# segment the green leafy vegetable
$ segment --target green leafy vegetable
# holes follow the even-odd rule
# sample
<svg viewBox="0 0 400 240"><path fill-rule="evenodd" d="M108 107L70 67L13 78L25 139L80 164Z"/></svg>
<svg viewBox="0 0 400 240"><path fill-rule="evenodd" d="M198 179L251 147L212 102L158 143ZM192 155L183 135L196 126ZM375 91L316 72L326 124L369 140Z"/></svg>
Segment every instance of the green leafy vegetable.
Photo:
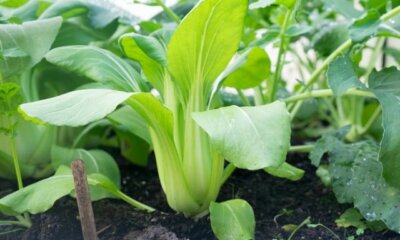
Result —
<svg viewBox="0 0 400 240"><path fill-rule="evenodd" d="M398 120L400 116L399 102L400 94L400 71L394 67L384 69L378 72L374 71L370 76L369 81L370 90L374 93L382 106L383 114L383 122L382 124L384 131L383 137L381 143L381 147L379 155L379 158L383 165L383 175L390 185L400 188L400 161L399 163L400 155L398 150L400 145L400 136L396 133L400 127L400 124Z"/></svg>
<svg viewBox="0 0 400 240"><path fill-rule="evenodd" d="M233 87L239 89L245 89L254 87L259 86L261 82L267 79L270 74L270 70L271 64L268 54L261 48L256 47L256 48L251 49L247 57L247 61L241 66L237 69L224 80L224 85L229 87Z"/></svg>
<svg viewBox="0 0 400 240"><path fill-rule="evenodd" d="M251 207L246 201L240 199L232 200L220 203L212 202L210 206L210 213L211 225L214 232L218 239L224 240L233 239L240 239L247 240L254 239L255 227L255 217L253 211Z"/></svg>
<svg viewBox="0 0 400 240"><path fill-rule="evenodd" d="M200 126L207 132L216 148L227 160L231 162L237 167L252 170L268 167L278 167L284 162L289 146L290 135L291 131L290 126L290 117L284 104L280 102L276 102L265 106L239 108L235 106L218 109L201 113L194 113L193 117ZM271 129L279 129L276 133ZM243 153L249 153L244 156Z"/></svg>
<svg viewBox="0 0 400 240"><path fill-rule="evenodd" d="M67 46L54 49L46 54L46 60L69 71L75 72L89 78L102 83L103 84L112 86L115 90L134 91L145 91L144 84L140 76L135 69L122 59L110 52L106 50L90 46Z"/></svg>
<svg viewBox="0 0 400 240"><path fill-rule="evenodd" d="M29 69L39 62L50 48L60 28L62 19L58 17L56 18L27 22L21 25L9 24L3 25L0 29L0 40L1 44L0 49L3 53L3 58L0 62L0 68L2 72L2 77L5 79Z"/></svg>

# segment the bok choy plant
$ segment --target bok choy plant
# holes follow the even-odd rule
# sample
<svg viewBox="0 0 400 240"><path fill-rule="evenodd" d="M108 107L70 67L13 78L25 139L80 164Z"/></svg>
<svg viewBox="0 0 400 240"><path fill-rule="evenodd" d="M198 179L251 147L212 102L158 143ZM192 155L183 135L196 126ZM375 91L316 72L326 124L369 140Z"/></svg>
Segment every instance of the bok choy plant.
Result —
<svg viewBox="0 0 400 240"><path fill-rule="evenodd" d="M182 21L172 35L169 31L160 31L146 37L135 33L122 36L119 42L125 55L139 63L147 79L158 92L157 96L147 92L130 92L107 89L91 89L74 91L57 97L20 105L20 112L28 119L37 123L47 123L55 125L80 126L105 117L111 113L121 104L132 109L124 112L128 115L130 111L139 115L146 124L156 157L157 167L161 184L171 208L188 216L201 216L208 211L210 203L216 200L220 187L232 172L233 167L252 170L267 168L278 168L284 163L290 140L290 116L283 102L278 101L265 105L253 107L240 107L234 106L217 108L211 99L213 92L217 91L219 85L217 79L226 67L237 50L242 36L243 27L248 5L247 0L205 0L198 3ZM68 66L74 63L73 58L63 63ZM58 59L63 59L62 51L59 51ZM229 162L226 168L224 158Z"/></svg>

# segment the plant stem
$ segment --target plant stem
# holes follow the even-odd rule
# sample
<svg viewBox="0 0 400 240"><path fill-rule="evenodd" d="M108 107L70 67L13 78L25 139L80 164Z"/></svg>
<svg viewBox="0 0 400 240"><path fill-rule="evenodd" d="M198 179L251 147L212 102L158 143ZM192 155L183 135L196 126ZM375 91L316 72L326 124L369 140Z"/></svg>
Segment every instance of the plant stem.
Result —
<svg viewBox="0 0 400 240"><path fill-rule="evenodd" d="M315 90L308 92L300 94L284 99L285 103L290 103L302 101L306 99L313 98L330 97L335 96L335 95L332 90L328 89L323 89L321 90ZM345 93L342 95L349 96L356 96L365 97L376 98L374 97L376 96L369 92L361 90L355 89L350 89Z"/></svg>
<svg viewBox="0 0 400 240"><path fill-rule="evenodd" d="M167 15L178 24L182 21L181 20L169 7L164 4L162 0L156 0L158 5L161 6Z"/></svg>
<svg viewBox="0 0 400 240"><path fill-rule="evenodd" d="M378 106L377 108L367 122L363 128L361 129L359 134L362 135L366 133L375 121L380 115L381 111L381 107Z"/></svg>
<svg viewBox="0 0 400 240"><path fill-rule="evenodd" d="M392 18L398 14L400 14L400 6L397 6L397 7L386 13L380 17L381 22L382 21L386 21Z"/></svg>
<svg viewBox="0 0 400 240"><path fill-rule="evenodd" d="M303 152L305 153L310 152L316 147L313 145L300 145L298 146L290 146L289 151L290 152Z"/></svg>
<svg viewBox="0 0 400 240"><path fill-rule="evenodd" d="M293 11L290 9L286 12L283 24L279 35L280 41L278 57L276 66L275 73L273 80L269 85L268 88L268 102L272 102L275 100L277 89L278 82L281 78L281 74L285 57L285 48L284 50L286 38L286 33L292 13Z"/></svg>
<svg viewBox="0 0 400 240"><path fill-rule="evenodd" d="M303 222L296 227L296 228L291 234L288 239L289 240L291 240L297 232L300 229L307 224L309 224L311 219L311 217L307 217Z"/></svg>
<svg viewBox="0 0 400 240"><path fill-rule="evenodd" d="M379 54L383 47L385 42L385 38L381 37L382 38L379 38L373 51L370 59L371 59L366 69L365 78L365 83L368 83L368 77L373 70L376 64L376 62L378 58Z"/></svg>
<svg viewBox="0 0 400 240"><path fill-rule="evenodd" d="M16 176L17 178L18 188L21 189L23 188L23 183L21 173L18 156L17 153L17 149L15 139L15 131L14 126L12 122L12 118L11 116L7 116L7 121L8 127L10 130L10 137L13 162L14 164Z"/></svg>
<svg viewBox="0 0 400 240"><path fill-rule="evenodd" d="M238 89L236 89L237 92L241 99L243 104L245 105L243 106L251 106L251 104L248 99L246 95L244 94L242 90Z"/></svg>
<svg viewBox="0 0 400 240"><path fill-rule="evenodd" d="M131 198L122 192L118 190L119 191L113 191L114 194L121 199L125 201L131 205L139 209L149 211L147 212L151 212L155 211L155 209L151 207L137 201Z"/></svg>
<svg viewBox="0 0 400 240"><path fill-rule="evenodd" d="M258 86L254 88L254 97L255 105L258 106L263 105L265 102L264 96L262 91L263 91L261 86Z"/></svg>
<svg viewBox="0 0 400 240"><path fill-rule="evenodd" d="M25 223L27 222L17 221L0 221L0 226L9 225L13 225L22 226L28 228L30 227L30 224Z"/></svg>
<svg viewBox="0 0 400 240"><path fill-rule="evenodd" d="M227 167L224 170L222 182L221 186L222 185L223 185L231 175L234 171L237 168L231 163L229 163Z"/></svg>
<svg viewBox="0 0 400 240"><path fill-rule="evenodd" d="M329 57L325 59L321 66L316 69L313 73L310 78L307 82L306 85L299 90L299 93L303 93L311 86L317 81L320 75L329 65L335 59L346 50L351 47L352 43L352 39L349 39L346 41L338 48L332 53L331 53ZM395 16L400 13L400 6L398 6L380 17L380 20L384 22ZM295 107L294 106L293 104L288 106L288 109L291 110ZM298 104L302 104L300 103L295 103Z"/></svg>

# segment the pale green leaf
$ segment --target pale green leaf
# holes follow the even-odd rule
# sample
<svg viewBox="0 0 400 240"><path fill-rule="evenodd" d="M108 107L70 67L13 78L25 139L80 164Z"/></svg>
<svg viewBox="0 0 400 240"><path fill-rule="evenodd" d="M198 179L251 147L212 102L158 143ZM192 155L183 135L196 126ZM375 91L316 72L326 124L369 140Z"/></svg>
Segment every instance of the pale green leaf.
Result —
<svg viewBox="0 0 400 240"><path fill-rule="evenodd" d="M91 46L66 46L58 48L52 50L46 54L46 60L68 71L71 71L103 84L112 86L115 90L132 91L138 92L144 90L144 83L141 77L134 68L122 59L111 52L106 50Z"/></svg>
<svg viewBox="0 0 400 240"><path fill-rule="evenodd" d="M198 113L193 113L193 118L209 135L214 146L227 160L231 162L237 167L251 170L260 169L267 167L278 167L284 162L290 143L290 136L291 132L290 123L290 116L284 103L278 101L268 105L253 107L245 107L241 108L236 106L226 107L214 110Z"/></svg>
<svg viewBox="0 0 400 240"><path fill-rule="evenodd" d="M75 149L65 148L57 146L53 146L51 154L52 156L52 164L54 169L58 169L61 165L70 166L74 160L83 160L87 174L99 173L105 176L111 180L116 186L120 186L120 175L118 167L113 157L106 152L101 150L95 149L96 150Z"/></svg>
<svg viewBox="0 0 400 240"><path fill-rule="evenodd" d="M288 179L293 181L297 181L301 179L304 176L305 172L305 171L289 164L285 162L282 165L276 168L268 167L264 169L266 172L273 176L277 176L276 177Z"/></svg>
<svg viewBox="0 0 400 240"><path fill-rule="evenodd" d="M7 79L7 78L20 73L32 67L39 62L50 48L57 35L59 29L61 25L62 19L58 17L56 18L26 22L21 25L11 24L4 24L0 26L0 49L3 53L3 60L0 60L0 69L4 78Z"/></svg>
<svg viewBox="0 0 400 240"><path fill-rule="evenodd" d="M147 142L147 143L151 144L151 141L149 132L147 128L147 124L141 115L140 115L134 110L130 107L129 106L125 106L118 109L106 117L114 124L112 125L116 126L121 129L129 132L135 135L136 135Z"/></svg>
<svg viewBox="0 0 400 240"><path fill-rule="evenodd" d="M244 18L247 12L248 0L232 0L228 1L216 0L206 0L200 2L182 21L172 38L169 44L167 54L168 68L173 77L173 81L178 89L178 93L183 101L187 101L191 90L201 88L205 95L208 96L213 83L219 75L225 68L238 48L242 34L244 22Z"/></svg>
<svg viewBox="0 0 400 240"><path fill-rule="evenodd" d="M105 89L90 89L88 90L79 90L75 91L55 97L35 102L22 104L19 109L19 110L28 120L48 123L59 126L81 126L103 118L110 113L115 110L118 105L122 103L135 93L131 93Z"/></svg>
<svg viewBox="0 0 400 240"><path fill-rule="evenodd" d="M57 146L53 146L51 152L52 164L54 169L58 169L62 165L69 167L74 160L80 160L84 161L86 173L89 175L94 173L98 173L103 175L112 181L115 186L120 187L120 175L118 167L115 161L112 156L105 152L101 150L96 150L74 149L64 148ZM113 195L103 189L95 187L90 188L91 198L93 201L101 199L108 197L114 197Z"/></svg>
<svg viewBox="0 0 400 240"><path fill-rule="evenodd" d="M258 1L251 4L250 5L250 9L264 8L274 4L280 4L285 6L291 9L292 7L293 9L296 3L296 0L258 0Z"/></svg>
<svg viewBox="0 0 400 240"><path fill-rule="evenodd" d="M210 214L211 226L216 237L221 240L231 240L236 239L247 240L254 239L255 227L255 218L253 210L251 206L244 200L239 199L235 199L220 203L212 202L210 206Z"/></svg>
<svg viewBox="0 0 400 240"><path fill-rule="evenodd" d="M251 50L247 57L247 61L240 67L227 77L223 84L226 86L231 87L239 89L245 89L255 87L259 85L262 81L266 80L270 73L270 69L271 65L270 58L263 48L256 47Z"/></svg>
<svg viewBox="0 0 400 240"><path fill-rule="evenodd" d="M60 166L57 170L54 176L45 179L25 187L6 196L0 199L0 211L8 215L16 215L26 213L36 214L44 212L51 208L57 200L74 192L74 183L71 169L65 166ZM88 175L88 180L89 188L97 187L107 191L116 197L120 197L131 204L133 200L126 196L122 198L122 194L114 183L109 179L103 175L95 173Z"/></svg>
<svg viewBox="0 0 400 240"><path fill-rule="evenodd" d="M123 35L120 39L120 45L122 50L126 56L140 63L144 73L150 83L162 94L164 90L164 79L166 63L166 57L165 48L163 45L164 43L151 36L144 36L139 34L133 33Z"/></svg>
<svg viewBox="0 0 400 240"><path fill-rule="evenodd" d="M34 214L46 211L53 206L55 202L62 197L67 195L71 193L74 188L73 178L70 169L66 167L60 167L57 171L54 176L48 178L40 181L31 185L27 186L22 189L12 193L6 196L0 200L0 205L12 210L18 213L23 213L28 212Z"/></svg>

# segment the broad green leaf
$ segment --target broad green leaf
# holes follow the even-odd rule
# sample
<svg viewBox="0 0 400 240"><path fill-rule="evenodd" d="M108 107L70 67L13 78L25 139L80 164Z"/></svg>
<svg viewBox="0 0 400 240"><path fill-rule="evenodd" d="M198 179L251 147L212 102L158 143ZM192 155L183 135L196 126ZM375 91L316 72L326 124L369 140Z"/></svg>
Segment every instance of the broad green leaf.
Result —
<svg viewBox="0 0 400 240"><path fill-rule="evenodd" d="M66 70L74 72L96 81L100 82L106 85L110 85L117 90L132 91L142 91L143 89L144 83L142 79L135 69L122 59L111 52L106 50L91 46L67 46L54 49L46 54L46 60Z"/></svg>
<svg viewBox="0 0 400 240"><path fill-rule="evenodd" d="M349 32L347 26L344 24L329 24L331 25L321 27L323 28L315 34L312 39L312 46L321 56L326 57L330 55L333 52L343 43L349 38Z"/></svg>
<svg viewBox="0 0 400 240"><path fill-rule="evenodd" d="M178 93L182 101L187 101L192 90L197 91L201 91L206 97L209 96L212 85L218 76L225 68L238 48L241 38L244 22L244 18L247 12L248 0L232 0L228 1L214 0L206 0L200 2L183 20L174 34L169 44L167 54L168 68L173 77L173 81L178 89Z"/></svg>
<svg viewBox="0 0 400 240"><path fill-rule="evenodd" d="M87 90L79 90L75 91L55 97L35 102L22 104L18 110L30 121L43 122L59 126L83 126L93 121L101 119L116 109L117 106L125 101L135 93L131 93L104 89L91 89Z"/></svg>
<svg viewBox="0 0 400 240"><path fill-rule="evenodd" d="M223 240L229 240L236 239L247 240L254 239L255 229L255 218L253 210L251 206L244 200L239 199L235 199L220 203L212 202L210 206L210 214L211 226L214 233L218 239Z"/></svg>
<svg viewBox="0 0 400 240"><path fill-rule="evenodd" d="M17 213L24 213L28 212L34 214L43 212L51 208L58 199L71 193L74 188L73 177L70 169L66 167L60 167L57 171L54 176L48 178L40 181L31 185L27 186L22 189L12 193L6 196L0 200L0 205L12 210Z"/></svg>
<svg viewBox="0 0 400 240"><path fill-rule="evenodd" d="M271 62L268 55L264 49L256 47L252 49L247 57L247 61L230 75L229 75L224 82L225 86L231 87L239 89L245 89L255 87L259 85L263 80L266 80L270 73Z"/></svg>
<svg viewBox="0 0 400 240"><path fill-rule="evenodd" d="M348 55L344 55L339 57L330 64L327 72L327 76L329 83L330 87L335 94L335 95L340 96L344 94L349 88L365 88L359 80L354 68L354 64Z"/></svg>
<svg viewBox="0 0 400 240"><path fill-rule="evenodd" d="M134 164L145 167L147 165L149 156L151 152L151 148L148 142L147 142L135 135L127 131L120 129L115 129L117 135L122 156Z"/></svg>
<svg viewBox="0 0 400 240"><path fill-rule="evenodd" d="M118 167L115 161L112 156L105 152L101 150L96 150L74 149L64 148L57 146L53 146L51 151L52 165L54 169L58 169L61 165L69 167L73 161L78 159L83 161L85 165L85 169L87 174L99 173L105 176L112 181L115 186L120 187L120 175ZM92 200L97 200L102 199L108 197L113 197L113 195L103 189L92 187L90 190Z"/></svg>
<svg viewBox="0 0 400 240"><path fill-rule="evenodd" d="M57 133L55 128L51 126L38 126L25 120L19 116L15 118L17 125L15 138L15 142L17 147L17 153L23 177L40 178L46 177L53 173L54 171L50 163L50 151L52 146L56 140L57 136ZM12 144L9 136L0 133L0 152L4 152L4 155L0 154L0 162L7 163L9 167L0 168L0 176L5 175L6 178L15 179L15 170L12 161ZM0 126L6 126L6 119L0 116ZM30 144L26 144L27 139L30 139Z"/></svg>
<svg viewBox="0 0 400 240"><path fill-rule="evenodd" d="M400 233L400 219L397 217L400 213L399 204L400 206L400 190L389 185L382 175L383 171L382 162L378 161L378 154L379 150L378 145L373 142L362 142L354 144L345 144L337 139L334 148L328 152L329 156L329 171L332 178L332 182L333 190L337 198L340 203L352 203L368 221L383 221L389 229ZM322 144L317 147L324 147Z"/></svg>
<svg viewBox="0 0 400 240"><path fill-rule="evenodd" d="M133 134L136 135L147 142L147 143L151 144L151 140L149 132L147 128L147 124L141 115L140 115L134 110L130 107L129 106L125 106L118 109L106 117L114 124L112 125L114 125L123 130L128 131Z"/></svg>
<svg viewBox="0 0 400 240"><path fill-rule="evenodd" d="M0 211L8 215L16 215L26 213L36 214L44 212L51 208L57 200L74 192L74 184L71 169L65 166L60 166L57 170L54 176L45 179L25 187L0 199ZM115 196L120 198L131 204L139 204L137 202L120 192L117 186L109 179L103 175L96 173L88 175L88 183L90 188L97 187L107 191Z"/></svg>
<svg viewBox="0 0 400 240"><path fill-rule="evenodd" d="M3 52L3 60L0 60L0 69L4 78L6 79L30 68L39 62L50 48L55 39L62 22L61 18L57 17L57 18L27 22L21 25L9 24L0 25L0 43L1 41L0 51Z"/></svg>
<svg viewBox="0 0 400 240"><path fill-rule="evenodd" d="M120 175L118 167L113 157L106 152L101 150L95 150L75 149L65 148L57 146L53 146L51 151L52 159L52 164L54 169L58 169L62 165L66 166L70 166L73 161L78 159L84 162L87 174L99 173L105 176L113 182L116 186L120 186Z"/></svg>
<svg viewBox="0 0 400 240"><path fill-rule="evenodd" d="M359 43L367 40L375 36L378 32L379 26L381 22L380 20L380 16L378 12L374 10L370 10L372 11L369 11L359 19L358 19L350 26L349 31L350 37L354 43Z"/></svg>
<svg viewBox="0 0 400 240"><path fill-rule="evenodd" d="M293 181L297 181L301 179L304 175L305 171L289 164L285 162L282 165L277 168L268 167L264 169L266 172L273 176L277 176L276 177L288 179Z"/></svg>
<svg viewBox="0 0 400 240"><path fill-rule="evenodd" d="M156 38L149 36L145 36L134 33L123 35L120 39L120 45L122 50L126 56L140 63L144 73L150 83L162 94L164 90L164 80L166 60L166 56L165 49L162 44L162 42L159 42Z"/></svg>
<svg viewBox="0 0 400 240"><path fill-rule="evenodd" d="M227 160L231 162L237 167L252 170L261 169L267 167L278 167L284 162L290 143L290 136L291 132L290 123L290 116L287 111L284 103L278 101L271 104L255 107L245 107L241 108L236 106L226 107L215 110L191 114L194 119L209 135L214 146Z"/></svg>
<svg viewBox="0 0 400 240"><path fill-rule="evenodd" d="M383 165L383 174L388 183L400 189L400 154L399 150L400 144L400 135L397 133L400 128L400 110L399 106L400 102L400 71L394 67L390 67L382 70L378 72L374 71L369 78L369 85L370 89L377 97L382 107L383 115L383 121L382 125L384 130L379 157Z"/></svg>

